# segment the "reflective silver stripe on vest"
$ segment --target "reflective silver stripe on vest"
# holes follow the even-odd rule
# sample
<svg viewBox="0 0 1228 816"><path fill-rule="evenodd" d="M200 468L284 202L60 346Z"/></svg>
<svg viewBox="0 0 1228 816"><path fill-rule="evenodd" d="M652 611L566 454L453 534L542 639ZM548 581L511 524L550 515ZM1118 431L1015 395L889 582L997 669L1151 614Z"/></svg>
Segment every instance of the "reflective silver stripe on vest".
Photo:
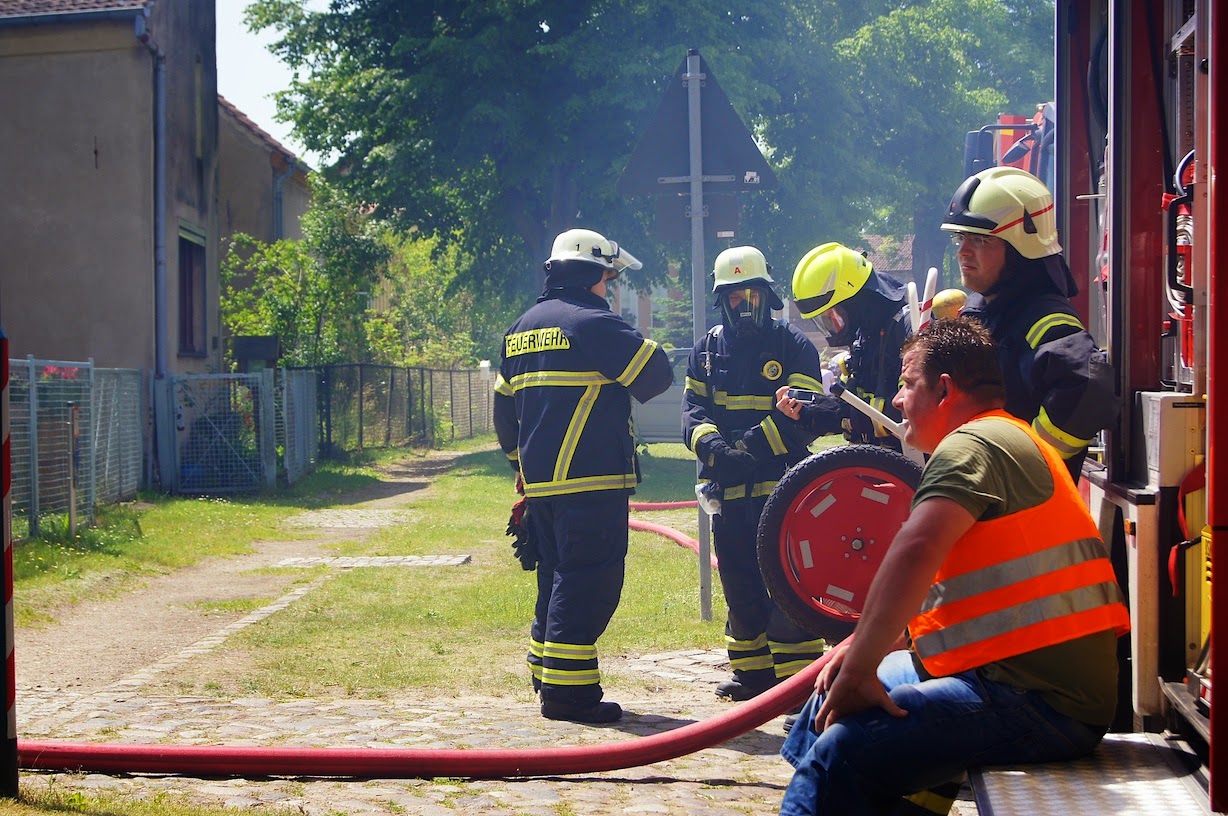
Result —
<svg viewBox="0 0 1228 816"><path fill-rule="evenodd" d="M1087 538L1054 547L947 579L933 584L921 609L921 613L926 613L946 603L958 601L1084 562L1107 556L1103 542L1098 538Z"/></svg>
<svg viewBox="0 0 1228 816"><path fill-rule="evenodd" d="M1120 601L1120 591L1115 582L1103 582L1023 603L961 623L939 629L914 640L915 651L922 660L1035 624L1109 605Z"/></svg>

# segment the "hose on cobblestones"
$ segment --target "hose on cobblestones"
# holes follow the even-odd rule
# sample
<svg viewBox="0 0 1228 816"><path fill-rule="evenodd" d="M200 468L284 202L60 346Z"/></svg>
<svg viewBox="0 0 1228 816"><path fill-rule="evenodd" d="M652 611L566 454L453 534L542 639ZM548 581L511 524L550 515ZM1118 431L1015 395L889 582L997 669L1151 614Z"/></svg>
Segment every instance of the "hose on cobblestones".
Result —
<svg viewBox="0 0 1228 816"><path fill-rule="evenodd" d="M834 652L830 651L799 673L774 688L715 717L651 736L596 745L524 749L419 749L232 746L185 746L146 744L104 744L18 741L18 762L21 769L64 772L147 773L248 778L267 777L332 777L402 779L444 777L484 779L603 772L661 762L719 745L797 707L809 697L818 674Z"/></svg>

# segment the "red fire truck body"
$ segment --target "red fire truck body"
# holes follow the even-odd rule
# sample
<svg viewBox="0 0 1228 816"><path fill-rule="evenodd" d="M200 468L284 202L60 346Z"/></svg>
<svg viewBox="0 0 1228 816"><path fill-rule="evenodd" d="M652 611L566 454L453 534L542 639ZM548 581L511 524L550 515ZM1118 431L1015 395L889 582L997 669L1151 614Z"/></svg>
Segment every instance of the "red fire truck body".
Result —
<svg viewBox="0 0 1228 816"><path fill-rule="evenodd" d="M1228 583L1215 584L1210 569L1228 542L1228 458L1215 456L1228 442L1228 326L1215 314L1228 296L1228 275L1218 242L1228 239L1228 197L1216 173L1228 167L1223 118L1228 73L1216 57L1223 46L1228 7L1210 0L1103 0L1057 3L1055 180L1060 234L1071 267L1083 291L1076 303L1116 367L1121 403L1120 421L1105 434L1099 463L1085 466L1083 488L1112 553L1129 600L1133 629L1122 655L1123 690L1118 730L1179 733L1206 761L1212 810L1228 812L1228 754L1214 748L1228 745L1228 707L1212 705L1211 679L1228 655L1228 647L1215 648L1215 634L1228 632Z"/></svg>

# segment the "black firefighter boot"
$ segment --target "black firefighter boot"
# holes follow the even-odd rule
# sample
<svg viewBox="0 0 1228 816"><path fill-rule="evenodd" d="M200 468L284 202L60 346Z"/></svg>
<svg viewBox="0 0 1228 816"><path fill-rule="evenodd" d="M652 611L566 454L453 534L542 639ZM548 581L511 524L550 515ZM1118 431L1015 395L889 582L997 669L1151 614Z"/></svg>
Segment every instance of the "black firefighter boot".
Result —
<svg viewBox="0 0 1228 816"><path fill-rule="evenodd" d="M736 672L732 679L720 682L715 689L716 696L730 699L736 702L749 700L771 689L780 682L771 670L764 670L751 672Z"/></svg>

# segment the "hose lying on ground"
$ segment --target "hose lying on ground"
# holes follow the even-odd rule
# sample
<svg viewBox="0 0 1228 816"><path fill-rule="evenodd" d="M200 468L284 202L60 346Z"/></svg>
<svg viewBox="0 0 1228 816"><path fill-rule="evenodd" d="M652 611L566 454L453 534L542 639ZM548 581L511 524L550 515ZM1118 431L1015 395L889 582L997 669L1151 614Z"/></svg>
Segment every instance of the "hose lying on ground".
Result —
<svg viewBox="0 0 1228 816"><path fill-rule="evenodd" d="M104 744L18 741L18 767L29 770L113 773L152 773L250 778L270 776L303 777L307 776L398 779L438 777L497 778L600 772L640 766L680 757L730 740L794 708L809 698L818 674L833 652L829 651L805 669L774 688L715 717L652 736L597 745L527 749L413 749L228 746L188 746L141 744Z"/></svg>

